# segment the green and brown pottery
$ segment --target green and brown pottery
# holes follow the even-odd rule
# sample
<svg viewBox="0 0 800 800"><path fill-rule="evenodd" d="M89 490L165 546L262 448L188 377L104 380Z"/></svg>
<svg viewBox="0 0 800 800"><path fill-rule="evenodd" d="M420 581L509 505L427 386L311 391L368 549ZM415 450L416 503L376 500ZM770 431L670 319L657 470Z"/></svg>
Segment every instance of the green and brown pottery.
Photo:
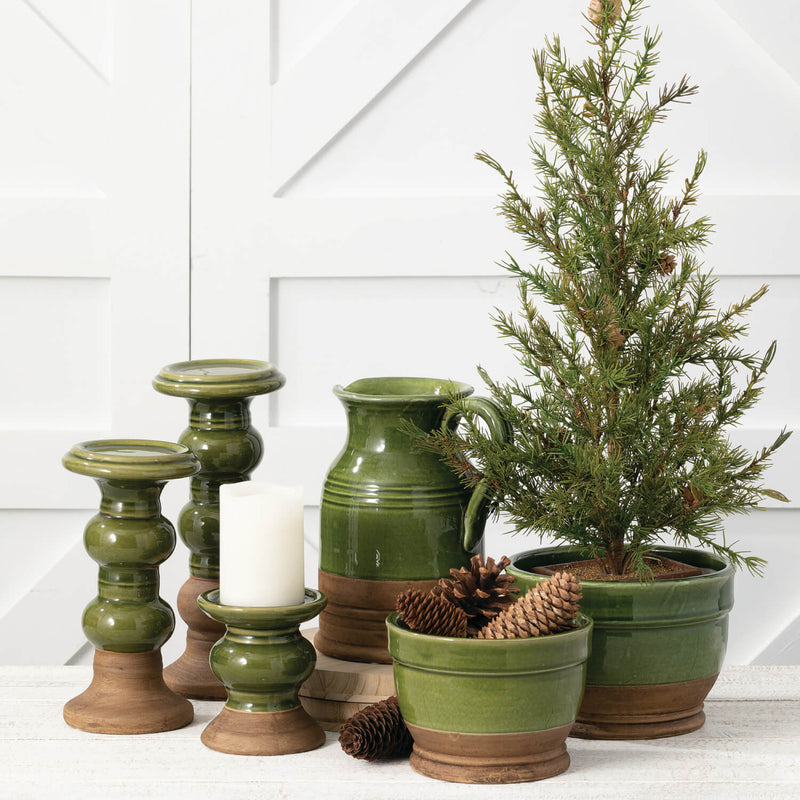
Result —
<svg viewBox="0 0 800 800"><path fill-rule="evenodd" d="M592 620L580 613L574 629L558 634L522 639L489 640L432 636L410 631L396 612L387 619L389 649L394 661L394 676L401 712L415 742L409 764L418 772L433 778L464 783L515 783L551 777L565 771L571 762L565 745L581 701L591 640Z"/></svg>
<svg viewBox="0 0 800 800"><path fill-rule="evenodd" d="M644 583L583 580L581 609L594 620L592 651L588 664L586 692L571 736L594 739L643 739L673 736L697 730L704 722L703 702L718 676L725 655L729 612L733 605L733 571L729 564L706 552L683 548L657 547L652 552L701 569L703 574L693 577ZM546 578L531 571L538 567L580 559L580 551L562 547L536 549L515 556L507 572L515 576L523 592Z"/></svg>
<svg viewBox="0 0 800 800"><path fill-rule="evenodd" d="M325 742L325 733L302 707L298 694L301 684L312 674L316 661L315 648L299 633L299 625L317 616L327 602L323 593L305 588L305 603L283 607L240 607L221 605L218 589L203 593L198 599L199 608L226 628L225 636L213 646L210 655L211 669L227 690L227 704L202 732L201 739L206 746L217 751L243 755L275 755L308 751Z"/></svg>
<svg viewBox="0 0 800 800"><path fill-rule="evenodd" d="M172 692L162 680L161 648L173 632L175 618L172 609L159 595L159 566L173 552L177 538L172 524L161 514L160 496L166 481L195 474L200 467L190 449L178 444L146 440L101 440L77 444L63 457L63 465L70 471L96 479L101 492L100 512L91 518L85 529L84 542L88 553L99 565L98 595L83 611L83 631L95 648L93 680L87 690L64 705L64 719L69 725L89 732L123 734L158 732L182 727L193 720L192 703Z"/></svg>
<svg viewBox="0 0 800 800"><path fill-rule="evenodd" d="M189 426L177 440L192 451L200 463L201 469L191 482L191 499L180 512L178 527L180 537L190 552L189 565L190 577L180 590L177 601L178 610L188 627L185 651L178 660L164 670L165 681L176 692L191 698L225 699L225 690L210 670L209 653L211 646L224 634L224 626L200 612L196 601L199 594L219 587L219 488L221 484L245 481L261 461L263 446L261 435L251 426L249 407L252 397L275 391L284 385L285 377L268 362L242 359L207 359L174 363L163 368L153 381L154 388L162 393L187 399L190 406Z"/></svg>
<svg viewBox="0 0 800 800"><path fill-rule="evenodd" d="M466 488L438 455L419 449L410 426L427 433L459 422L444 406L452 396L471 396L473 388L465 384L430 378L388 377L362 379L332 390L346 409L348 429L346 444L329 471L324 484L321 503L321 547L319 585L330 601L320 618L320 630L314 642L321 653L346 660L388 663L385 617L395 608L396 595L408 588L429 589L452 568L468 566L470 557L481 550L483 531L491 497L489 487L480 482L474 490ZM490 400L469 397L470 409L484 420L494 436L507 437L508 427L494 404Z"/></svg>

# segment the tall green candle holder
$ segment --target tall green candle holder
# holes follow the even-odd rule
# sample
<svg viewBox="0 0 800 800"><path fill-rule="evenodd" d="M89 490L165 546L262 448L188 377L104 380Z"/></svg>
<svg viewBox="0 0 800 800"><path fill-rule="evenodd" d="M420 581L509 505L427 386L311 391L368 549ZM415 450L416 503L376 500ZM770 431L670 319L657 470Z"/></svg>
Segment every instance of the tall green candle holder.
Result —
<svg viewBox="0 0 800 800"><path fill-rule="evenodd" d="M161 648L174 630L174 612L159 596L159 565L173 552L177 538L172 524L161 514L160 495L167 480L188 477L200 469L196 459L187 447L173 443L144 440L101 440L77 444L63 457L63 465L70 471L96 479L101 492L100 511L88 521L83 538L88 553L99 565L98 596L87 605L83 615L83 631L95 648L93 680L87 690L64 705L63 717L70 726L89 732L120 734L151 733L176 729L193 721L193 708L190 702L171 691L163 682Z"/></svg>
<svg viewBox="0 0 800 800"><path fill-rule="evenodd" d="M316 653L313 647L299 632L299 625L317 616L328 601L320 591L306 589L304 604L279 607L236 607L219 604L219 589L203 593L198 599L198 606L213 619L227 626L225 636L213 646L210 655L211 669L227 689L228 700L220 713L203 731L200 739L207 747L221 752L245 755L277 755L308 751L325 742L325 733L303 708L298 697L300 687L313 671L316 661Z"/></svg>
<svg viewBox="0 0 800 800"><path fill-rule="evenodd" d="M162 393L187 399L190 405L189 427L179 436L179 441L194 453L202 467L191 483L191 498L181 511L178 524L179 535L190 551L189 568L190 576L179 592L177 603L179 613L187 625L186 649L181 657L164 670L165 681L175 691L185 696L200 699L226 699L225 690L209 669L209 653L212 646L225 632L224 626L200 612L197 603L198 596L219 586L219 488L221 484L245 481L261 460L263 449L262 436L251 426L249 406L252 397L277 390L285 384L285 377L268 362L237 359L209 359L174 363L163 368L153 381L154 388Z"/></svg>

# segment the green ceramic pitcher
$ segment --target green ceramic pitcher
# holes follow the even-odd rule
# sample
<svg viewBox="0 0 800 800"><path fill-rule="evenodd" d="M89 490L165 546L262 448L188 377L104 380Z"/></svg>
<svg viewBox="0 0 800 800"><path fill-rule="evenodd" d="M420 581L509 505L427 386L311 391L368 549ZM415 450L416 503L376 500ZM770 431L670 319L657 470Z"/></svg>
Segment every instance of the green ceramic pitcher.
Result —
<svg viewBox="0 0 800 800"><path fill-rule="evenodd" d="M328 597L328 605L320 616L320 630L314 644L325 654L346 660L392 662L387 649L385 617L394 610L397 594L410 587L428 590L451 569L469 565L469 558L481 549L483 532L492 496L488 486L480 482L474 490L465 488L452 470L434 453L421 450L408 430L408 422L424 432L458 424L458 418L446 409L452 396L467 397L468 409L485 422L492 435L505 440L510 431L497 406L487 398L472 398L473 388L466 384L428 378L385 377L361 379L333 390L346 409L349 437L325 479L321 504L321 549L319 587Z"/></svg>

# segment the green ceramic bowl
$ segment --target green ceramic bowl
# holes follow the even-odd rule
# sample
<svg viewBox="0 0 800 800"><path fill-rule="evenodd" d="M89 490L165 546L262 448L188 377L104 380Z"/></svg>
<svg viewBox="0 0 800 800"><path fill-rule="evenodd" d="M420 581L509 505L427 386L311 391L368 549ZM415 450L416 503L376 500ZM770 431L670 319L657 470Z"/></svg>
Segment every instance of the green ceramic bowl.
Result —
<svg viewBox="0 0 800 800"><path fill-rule="evenodd" d="M387 618L389 649L393 659L395 684L401 713L415 742L409 765L418 772L437 779L468 783L510 783L549 778L566 770L571 762L565 745L582 700L593 621L581 614L576 628L564 633L527 639L487 640L430 636L408 630L396 612Z"/></svg>
<svg viewBox="0 0 800 800"><path fill-rule="evenodd" d="M524 639L488 640L432 636L410 631L395 612L387 620L390 652L393 658L397 694L404 719L413 724L434 730L485 734L543 730L573 723L583 692L586 662L590 649L592 620L579 614L579 625L573 630L555 635Z"/></svg>

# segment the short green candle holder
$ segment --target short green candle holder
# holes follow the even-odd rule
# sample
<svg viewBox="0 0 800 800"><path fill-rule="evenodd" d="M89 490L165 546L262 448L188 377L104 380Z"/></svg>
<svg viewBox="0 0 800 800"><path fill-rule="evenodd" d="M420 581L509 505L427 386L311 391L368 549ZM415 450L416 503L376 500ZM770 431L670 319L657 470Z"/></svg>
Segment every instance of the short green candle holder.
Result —
<svg viewBox="0 0 800 800"><path fill-rule="evenodd" d="M93 681L86 691L64 705L64 720L71 726L89 732L119 734L151 733L176 729L193 721L192 703L172 692L163 682L161 648L174 631L174 612L159 596L159 565L173 552L177 538L172 524L161 515L160 494L167 480L191 476L200 468L189 448L173 443L145 440L102 440L76 444L62 459L67 470L94 478L101 489L100 511L88 523L83 537L87 552L99 565L98 596L87 605L83 615L83 631L95 648Z"/></svg>
<svg viewBox="0 0 800 800"><path fill-rule="evenodd" d="M181 510L178 522L179 535L190 551L189 567L190 575L178 594L177 609L187 626L185 652L164 670L164 678L170 688L187 697L202 699L225 699L226 691L209 668L209 653L212 646L224 633L224 627L199 611L197 600L199 594L219 587L219 488L221 484L245 481L261 460L263 449L262 437L250 424L249 405L253 396L269 393L283 387L286 378L268 362L242 359L205 359L174 363L164 367L153 380L153 387L161 393L187 399L190 406L189 427L179 436L179 442L189 448L200 462L201 468L191 482L191 499Z"/></svg>
<svg viewBox="0 0 800 800"><path fill-rule="evenodd" d="M312 673L316 662L316 653L313 647L299 632L299 625L317 616L326 604L327 598L321 592L305 588L305 603L280 607L236 607L219 604L219 590L206 591L198 599L198 605L210 617L227 626L225 636L212 647L210 655L211 669L227 689L228 699L221 712L203 731L200 739L207 747L221 752L244 755L278 755L312 750L325 742L325 733L303 708L298 697L299 688Z"/></svg>

